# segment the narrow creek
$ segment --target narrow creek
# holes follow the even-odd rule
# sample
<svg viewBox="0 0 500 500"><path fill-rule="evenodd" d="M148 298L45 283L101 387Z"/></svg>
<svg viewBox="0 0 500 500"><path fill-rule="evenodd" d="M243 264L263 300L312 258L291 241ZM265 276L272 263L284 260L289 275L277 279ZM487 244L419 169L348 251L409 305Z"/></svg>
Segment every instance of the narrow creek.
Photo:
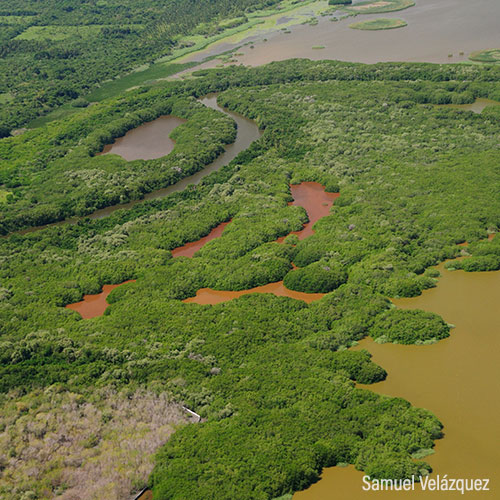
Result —
<svg viewBox="0 0 500 500"><path fill-rule="evenodd" d="M335 199L339 196L339 193L328 193L321 184L314 182L304 182L300 184L290 186L292 196L294 200L288 204L293 205L301 206L306 210L309 220L300 231L295 231L289 234L296 234L300 241L314 233L313 226L319 219L328 215ZM212 304L211 305L232 300L241 296L253 293L271 293L278 296L285 296L309 303L322 298L325 294L321 293L307 293L290 290L284 286L283 280L250 289L238 291L221 291L208 288L203 288L197 291L196 296L184 300L185 303ZM279 244L286 238L282 237L277 240Z"/></svg>
<svg viewBox="0 0 500 500"><path fill-rule="evenodd" d="M25 234L43 229L49 227L67 224L75 224L80 220L87 218L96 219L107 217L117 210L125 209L129 209L138 204L150 200L158 199L183 190L191 184L197 185L204 177L228 164L242 151L246 150L253 142L261 137L262 133L255 122L237 113L221 107L217 103L217 94L211 93L200 99L200 102L206 106L223 113L232 118L237 123L237 135L234 143L226 146L224 152L220 155L211 163L198 172L182 179L178 182L165 188L159 189L146 194L142 199L131 201L127 203L115 205L98 210L84 217L74 217L61 221L41 226L32 227L18 232L18 234ZM149 124L152 125L159 122L155 120Z"/></svg>
<svg viewBox="0 0 500 500"><path fill-rule="evenodd" d="M292 196L294 199L289 205L301 206L306 210L309 220L301 230L290 233L298 236L299 240L306 238L314 233L313 226L319 219L328 215L335 199L339 196L339 193L328 193L321 184L314 182L304 182L297 185L290 186ZM279 281L250 289L239 291L221 291L205 288L198 290L196 296L184 300L185 303L212 304L223 302L252 293L271 293L278 296L286 296L309 303L322 298L326 294L320 293L307 293L290 290L284 286L283 281ZM65 306L78 312L85 319L101 316L107 307L106 299L111 290L122 284L104 285L102 293L95 295L85 295L82 301ZM196 241L187 243L170 251L173 257L191 257L207 243L215 238L220 237L230 221L219 224L205 236ZM276 242L281 243L285 237L281 237Z"/></svg>

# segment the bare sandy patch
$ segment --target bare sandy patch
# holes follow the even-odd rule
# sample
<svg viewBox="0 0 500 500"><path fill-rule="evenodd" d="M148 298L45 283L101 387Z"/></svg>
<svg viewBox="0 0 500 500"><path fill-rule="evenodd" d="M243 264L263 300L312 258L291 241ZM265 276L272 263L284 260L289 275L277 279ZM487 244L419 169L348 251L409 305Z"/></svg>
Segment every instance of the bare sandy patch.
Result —
<svg viewBox="0 0 500 500"><path fill-rule="evenodd" d="M351 9L360 11L370 9L376 7L384 7L392 4L391 3L391 2L380 0L382 1L374 2L369 4L357 6L353 6L349 8Z"/></svg>

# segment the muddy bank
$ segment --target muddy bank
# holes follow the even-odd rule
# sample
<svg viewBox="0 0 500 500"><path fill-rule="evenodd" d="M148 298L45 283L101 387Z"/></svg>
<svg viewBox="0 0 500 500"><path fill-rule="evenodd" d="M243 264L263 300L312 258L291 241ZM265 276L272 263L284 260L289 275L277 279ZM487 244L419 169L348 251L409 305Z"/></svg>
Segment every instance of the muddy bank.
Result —
<svg viewBox="0 0 500 500"><path fill-rule="evenodd" d="M187 243L184 245L171 250L172 256L175 257L183 256L187 257L191 257L200 249L207 243L212 240L221 236L226 226L231 222L229 221L220 224L211 230L209 234L196 241Z"/></svg>

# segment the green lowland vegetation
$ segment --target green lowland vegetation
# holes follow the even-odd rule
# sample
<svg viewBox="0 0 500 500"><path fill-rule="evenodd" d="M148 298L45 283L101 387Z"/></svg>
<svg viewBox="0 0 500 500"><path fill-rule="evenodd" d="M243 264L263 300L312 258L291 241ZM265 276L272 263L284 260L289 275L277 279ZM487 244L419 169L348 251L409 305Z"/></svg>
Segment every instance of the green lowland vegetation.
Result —
<svg viewBox="0 0 500 500"><path fill-rule="evenodd" d="M472 53L469 57L471 60L480 62L491 63L496 63L500 62L500 49L491 49Z"/></svg>
<svg viewBox="0 0 500 500"><path fill-rule="evenodd" d="M0 207L3 233L55 220L142 195L202 167L236 135L230 119L194 100L209 92L220 92L219 103L256 121L264 134L227 166L204 178L197 186L93 220L88 219L0 239L0 403L2 410L1 467L0 494L16 498L50 498L78 485L83 477L107 477L114 447L127 435L130 443L145 442L158 426L167 425L149 482L157 499L274 499L316 482L323 467L349 463L373 477L401 478L428 472L429 464L413 458L442 435L442 425L434 415L403 400L356 387L385 379L385 369L373 363L368 352L348 349L367 334L381 341L424 344L447 337L450 327L434 314L394 309L387 297L414 296L436 284L432 265L460 254L458 243L469 241L471 271L498 265L499 240L481 241L500 228L498 152L499 108L489 107L480 114L433 105L480 98L500 99L500 68L494 66L391 63L368 65L323 61L292 60L255 68L236 67L198 71L192 79L132 90L124 95L76 110L70 119L52 122L20 136L0 140L2 189L10 193ZM161 160L126 162L115 156L93 157L106 142L145 121L170 111L188 120L176 130L176 150ZM315 223L315 234L301 241L289 236L281 245L274 240L300 229L308 217L303 208L291 205L290 184L318 181L329 191L340 191L331 214ZM213 306L181 303L203 286L223 290L241 290L283 279L291 289L328 294L311 304L289 298L254 294ZM164 445L179 417L153 424L138 417L136 408L144 398L186 405L202 416L201 423L181 426ZM95 429L93 436L70 426L73 448L60 462L53 461L54 422L67 412L68 417L82 412ZM105 315L87 321L65 306L108 284L129 279L137 280L112 290ZM214 226L231 219L222 236L206 244L193 258L172 258L171 249L207 234ZM130 475L130 490L144 487L152 450L138 445L137 467L145 476ZM30 467L35 456L49 456L50 471ZM121 481L134 466L134 461L124 461ZM144 435L133 433L134 421L144 427Z"/></svg>
<svg viewBox="0 0 500 500"><path fill-rule="evenodd" d="M349 28L361 30L382 30L393 29L402 27L407 26L406 22L400 19L388 18L378 18L376 19L350 24Z"/></svg>
<svg viewBox="0 0 500 500"><path fill-rule="evenodd" d="M0 111L0 128L16 129L63 104L97 90L107 81L120 77L137 68L142 67L141 81L167 76L170 72L169 65L154 62L180 55L225 32L248 23L248 16L257 10L275 7L280 0L135 0L105 0L98 2L82 2L78 0L48 0L41 2L34 0L3 0L0 9L0 95L10 93L14 96L8 103L2 103ZM124 91L127 80L115 86L110 86L113 90ZM104 84L109 91L110 85Z"/></svg>
<svg viewBox="0 0 500 500"><path fill-rule="evenodd" d="M371 336L378 341L389 341L394 343L411 344L415 344L438 341L449 336L449 327L437 314L416 310L407 310L391 309L378 316L371 331Z"/></svg>
<svg viewBox="0 0 500 500"><path fill-rule="evenodd" d="M356 3L355 5L347 6L344 9L350 12L362 14L370 14L383 13L397 11L406 9L415 5L414 0L367 0L367 1Z"/></svg>
<svg viewBox="0 0 500 500"><path fill-rule="evenodd" d="M343 5L352 4L352 0L329 0L328 3L330 5Z"/></svg>
<svg viewBox="0 0 500 500"><path fill-rule="evenodd" d="M455 260L448 262L445 266L449 269L462 269L467 272L488 271L493 271L500 270L500 239L496 237L491 241L480 241L472 243L467 247L467 253L471 256L462 260Z"/></svg>

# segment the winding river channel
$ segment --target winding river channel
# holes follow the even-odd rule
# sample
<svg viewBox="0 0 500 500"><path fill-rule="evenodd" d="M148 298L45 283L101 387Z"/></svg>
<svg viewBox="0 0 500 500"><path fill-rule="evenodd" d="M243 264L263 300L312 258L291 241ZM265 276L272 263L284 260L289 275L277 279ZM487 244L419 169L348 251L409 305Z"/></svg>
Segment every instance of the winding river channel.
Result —
<svg viewBox="0 0 500 500"><path fill-rule="evenodd" d="M500 441L500 428L497 422L500 411L500 365L497 360L497 354L500 350L500 320L497 312L500 301L500 272L471 273L446 271L442 263L438 268L442 275L436 288L427 290L417 298L393 300L396 307L413 309L417 308L438 313L448 322L456 325L449 338L428 346L381 345L365 338L355 349L365 348L373 354L373 360L387 370L388 376L386 380L377 384L361 387L380 393L407 399L415 406L429 409L444 423L445 438L436 442L435 453L426 458L438 475L459 478L490 478L494 490L500 456L498 445ZM408 498L424 499L436 497L436 492L423 492L418 486L414 492L365 492L361 490L363 473L350 466L345 468L335 467L323 470L322 479L308 489L294 495L294 500L337 500L375 497L383 499L403 494ZM149 194L146 199L162 197L198 182L206 175L225 165L261 135L254 122L217 106L215 94L201 100L206 105L226 113L234 119L238 126L237 139L221 156L204 170L172 186ZM328 214L336 195L327 192L317 183L304 183L291 187L293 203L304 207L311 221L296 233L300 240L310 235L315 221ZM203 289L185 302L212 304L233 299L248 293L270 293L287 296L308 302L320 299L324 294L306 294L286 289L281 281L252 289L232 292ZM101 315L107 306L106 298L110 291L118 285L105 285L101 294L86 297L79 303L68 306L88 318ZM220 237L230 221L219 225L203 238L173 250L174 257L192 257L196 251L213 238ZM131 207L142 200L97 211L91 218L105 217L117 209ZM479 99L472 105L464 105L461 109L478 112L491 103ZM492 492L467 493L468 498L498 498ZM456 492L438 492L439 498L456 498Z"/></svg>
<svg viewBox="0 0 500 500"><path fill-rule="evenodd" d="M217 103L217 94L209 94L199 100L204 105L227 115L235 121L237 126L237 135L235 140L232 144L225 146L225 151L212 162L201 170L190 176L184 178L175 184L148 193L141 199L100 209L84 217L75 217L47 225L30 228L19 232L19 234L24 234L53 226L68 224L74 224L85 218L96 219L107 217L117 210L130 208L145 201L158 199L183 190L190 185L196 185L206 176L231 162L240 152L245 150L256 140L260 138L262 134L255 122L237 113L221 107ZM155 126L161 130L162 140L164 140L164 127L163 121L165 117L161 117L148 123L149 133L156 133ZM127 138L137 145L136 137L132 133L141 127L137 127L122 137L121 148L130 149L127 143ZM139 147L139 155L143 154L142 147ZM137 156L138 152L132 152L132 155Z"/></svg>

